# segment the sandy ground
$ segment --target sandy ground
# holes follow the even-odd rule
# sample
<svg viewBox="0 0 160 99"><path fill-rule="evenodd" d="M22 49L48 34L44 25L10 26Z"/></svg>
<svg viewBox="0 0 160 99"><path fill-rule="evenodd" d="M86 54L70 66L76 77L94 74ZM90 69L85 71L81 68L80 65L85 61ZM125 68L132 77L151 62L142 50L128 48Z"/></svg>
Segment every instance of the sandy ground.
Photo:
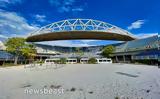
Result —
<svg viewBox="0 0 160 99"><path fill-rule="evenodd" d="M141 65L123 64L85 64L69 64L65 65L57 65L62 67L55 69L55 65L46 67L45 66L29 68L24 68L23 66L15 67L0 68L0 99L115 99L115 97L119 97L121 99L160 99L160 69L154 66ZM52 89L55 91L51 93L44 93L44 88L48 90ZM41 90L42 93L39 92L34 94L33 90Z"/></svg>

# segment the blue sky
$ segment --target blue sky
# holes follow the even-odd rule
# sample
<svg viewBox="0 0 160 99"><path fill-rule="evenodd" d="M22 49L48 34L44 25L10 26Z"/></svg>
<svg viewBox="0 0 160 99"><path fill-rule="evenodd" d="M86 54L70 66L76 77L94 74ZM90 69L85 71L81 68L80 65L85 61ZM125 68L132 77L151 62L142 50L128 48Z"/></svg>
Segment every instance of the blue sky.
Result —
<svg viewBox="0 0 160 99"><path fill-rule="evenodd" d="M100 20L117 26L127 30L134 34L135 35L141 38L151 36L159 33L160 31L160 1L158 0L0 0L0 38L4 38L18 36L23 36L21 37L27 36L29 32L33 31L47 24L66 19L77 18L86 18ZM115 41L89 40L69 40L64 41L60 41L44 42L42 43L54 45L69 46L79 46L98 45L102 45L111 43L115 43Z"/></svg>

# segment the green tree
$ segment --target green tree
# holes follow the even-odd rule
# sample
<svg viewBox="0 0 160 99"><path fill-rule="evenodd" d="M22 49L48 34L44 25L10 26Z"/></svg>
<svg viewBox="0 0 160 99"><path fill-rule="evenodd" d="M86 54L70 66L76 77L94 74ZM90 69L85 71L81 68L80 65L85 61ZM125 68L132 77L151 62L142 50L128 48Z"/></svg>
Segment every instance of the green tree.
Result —
<svg viewBox="0 0 160 99"><path fill-rule="evenodd" d="M34 45L33 44L29 44L25 43L24 47L21 49L21 53L26 59L33 60L36 55L36 50ZM43 61L40 62L43 63Z"/></svg>
<svg viewBox="0 0 160 99"><path fill-rule="evenodd" d="M26 40L23 38L17 37L13 37L15 38L10 38L5 42L6 48L7 51L15 55L15 59L14 63L16 66L19 57L22 56L24 56L26 58L33 58L36 52L35 47L31 44L26 43Z"/></svg>
<svg viewBox="0 0 160 99"><path fill-rule="evenodd" d="M76 47L76 52L79 53L80 52L80 48L78 47Z"/></svg>
<svg viewBox="0 0 160 99"><path fill-rule="evenodd" d="M67 61L66 58L60 58L60 64L66 64Z"/></svg>
<svg viewBox="0 0 160 99"><path fill-rule="evenodd" d="M97 62L96 58L90 58L88 61L89 64L96 64Z"/></svg>
<svg viewBox="0 0 160 99"><path fill-rule="evenodd" d="M80 47L76 47L76 54L80 56L77 58L79 58L83 55L84 55L83 49L82 51Z"/></svg>
<svg viewBox="0 0 160 99"><path fill-rule="evenodd" d="M110 45L111 46L107 46L103 49L102 54L104 57L113 57L110 55L114 52L115 48L114 46Z"/></svg>

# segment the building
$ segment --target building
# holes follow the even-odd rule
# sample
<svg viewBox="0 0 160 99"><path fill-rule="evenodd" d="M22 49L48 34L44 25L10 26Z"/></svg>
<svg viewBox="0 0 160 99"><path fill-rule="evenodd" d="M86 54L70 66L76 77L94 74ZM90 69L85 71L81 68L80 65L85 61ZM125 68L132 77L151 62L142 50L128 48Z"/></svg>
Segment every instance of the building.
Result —
<svg viewBox="0 0 160 99"><path fill-rule="evenodd" d="M3 65L5 61L6 62L13 62L14 60L14 55L11 54L5 51L6 48L4 44L2 44L4 43L0 41L0 65Z"/></svg>
<svg viewBox="0 0 160 99"><path fill-rule="evenodd" d="M139 39L131 41L121 43L113 44L111 45L115 46L115 51L113 54L113 56L112 61L115 62L129 63L136 62L147 62L144 60L149 60L149 63L146 64L158 64L158 60L160 60L159 55L159 40L158 36L153 36L151 37L145 38L143 39ZM63 58L70 59L72 59L67 61L75 61L79 63L87 63L89 59L93 57L97 59L103 59L104 57L100 54L105 46L97 46L79 47L70 47L56 46L36 44L37 48L39 49L37 55L43 57L42 54L47 57L41 59L52 58ZM84 53L77 53L77 49L79 49L79 50Z"/></svg>
<svg viewBox="0 0 160 99"><path fill-rule="evenodd" d="M151 62L148 64L158 64L158 60L159 50L158 45L159 43L158 38L159 40L158 36L154 36L146 38L142 39L139 39L131 41L129 41L125 43L118 46L116 46L116 50L113 54L115 63L116 62L122 62L129 63L137 61L141 61L148 60Z"/></svg>

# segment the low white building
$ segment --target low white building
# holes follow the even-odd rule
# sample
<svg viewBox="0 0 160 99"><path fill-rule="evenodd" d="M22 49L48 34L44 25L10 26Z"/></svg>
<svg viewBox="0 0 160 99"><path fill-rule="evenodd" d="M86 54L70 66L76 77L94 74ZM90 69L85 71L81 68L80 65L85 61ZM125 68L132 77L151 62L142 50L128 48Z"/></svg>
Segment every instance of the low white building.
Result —
<svg viewBox="0 0 160 99"><path fill-rule="evenodd" d="M57 63L55 62L60 61L61 58L49 58L51 59L47 59L46 58L45 63ZM77 63L77 58L66 58L66 63L71 64L73 64Z"/></svg>
<svg viewBox="0 0 160 99"><path fill-rule="evenodd" d="M55 58L51 59L47 59L46 58L45 63L55 63L55 62L60 60L60 58Z"/></svg>
<svg viewBox="0 0 160 99"><path fill-rule="evenodd" d="M111 58L96 58L98 64L103 63L112 63L112 62Z"/></svg>
<svg viewBox="0 0 160 99"><path fill-rule="evenodd" d="M67 63L69 64L73 64L77 63L77 58L67 58Z"/></svg>
<svg viewBox="0 0 160 99"><path fill-rule="evenodd" d="M88 63L89 58L81 58L80 60L80 64L81 63L83 64Z"/></svg>
<svg viewBox="0 0 160 99"><path fill-rule="evenodd" d="M112 63L112 62L111 58L96 58L98 64L103 63ZM81 58L80 60L80 64L81 63L83 64L88 63L89 59L90 58Z"/></svg>

